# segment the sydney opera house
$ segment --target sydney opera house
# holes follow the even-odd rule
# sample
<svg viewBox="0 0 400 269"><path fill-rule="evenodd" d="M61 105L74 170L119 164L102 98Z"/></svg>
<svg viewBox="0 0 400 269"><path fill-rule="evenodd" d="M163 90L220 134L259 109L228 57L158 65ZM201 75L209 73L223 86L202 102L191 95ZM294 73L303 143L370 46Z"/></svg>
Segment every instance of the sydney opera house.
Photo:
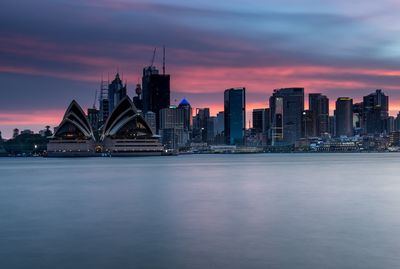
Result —
<svg viewBox="0 0 400 269"><path fill-rule="evenodd" d="M87 117L82 109L76 101L72 101L65 113L62 121L55 131L53 136L48 144L47 153L49 157L108 156L148 156L161 155L163 148L157 136L153 134L152 130L138 111L128 96L125 96L118 104L109 116L104 125L100 127L98 131L100 135L94 135L97 134L90 124Z"/></svg>

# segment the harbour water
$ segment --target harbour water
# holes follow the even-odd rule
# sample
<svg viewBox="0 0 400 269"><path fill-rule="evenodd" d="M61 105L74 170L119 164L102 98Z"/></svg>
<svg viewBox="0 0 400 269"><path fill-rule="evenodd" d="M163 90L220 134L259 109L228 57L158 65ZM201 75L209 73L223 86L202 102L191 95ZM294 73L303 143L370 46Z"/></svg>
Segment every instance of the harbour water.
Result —
<svg viewBox="0 0 400 269"><path fill-rule="evenodd" d="M42 269L79 268L230 268L361 268L400 269L400 154L257 154L253 155L193 155L170 157L46 159L42 158L0 158L0 268L38 268Z"/></svg>

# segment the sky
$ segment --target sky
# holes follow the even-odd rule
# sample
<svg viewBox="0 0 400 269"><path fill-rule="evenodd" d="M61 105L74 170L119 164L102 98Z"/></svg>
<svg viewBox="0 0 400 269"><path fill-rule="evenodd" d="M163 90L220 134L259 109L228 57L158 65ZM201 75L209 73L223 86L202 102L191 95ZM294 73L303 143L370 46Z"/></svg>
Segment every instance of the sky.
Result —
<svg viewBox="0 0 400 269"><path fill-rule="evenodd" d="M76 99L84 108L92 107L101 79L113 78L118 70L128 84L128 95L133 96L136 83L140 80L143 67L150 64L154 48L158 48L154 64L161 69L162 57L162 46L166 45L166 70L171 76L171 104L178 103L181 98L186 97L194 108L210 107L213 114L223 110L223 91L227 88L245 86L247 91L247 110L249 115L253 108L268 107L268 99L274 89L286 87L304 87L306 92L320 92L329 96L334 110L334 100L340 96L352 96L355 102L376 89L381 89L390 96L390 113L395 116L400 109L400 5L398 0L365 1L355 0L320 1L304 0L202 1L160 0L135 1L131 0L1 0L0 5L0 129L5 137L10 137L13 128L40 130L46 125L57 126L71 99Z"/></svg>

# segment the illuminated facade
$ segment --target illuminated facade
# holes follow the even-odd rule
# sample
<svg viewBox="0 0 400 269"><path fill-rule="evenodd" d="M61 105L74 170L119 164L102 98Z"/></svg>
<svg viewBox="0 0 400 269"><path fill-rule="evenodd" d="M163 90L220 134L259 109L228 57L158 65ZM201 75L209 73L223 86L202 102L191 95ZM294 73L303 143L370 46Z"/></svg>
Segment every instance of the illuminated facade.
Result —
<svg viewBox="0 0 400 269"><path fill-rule="evenodd" d="M124 97L114 109L100 131L101 135L97 141L93 131L86 115L76 101L73 101L68 108L61 123L54 134L48 145L48 156L58 156L62 157L69 156L99 156L103 155L112 156L129 156L152 155L161 155L163 149L156 136L154 136L152 131L146 122L136 109L129 97Z"/></svg>

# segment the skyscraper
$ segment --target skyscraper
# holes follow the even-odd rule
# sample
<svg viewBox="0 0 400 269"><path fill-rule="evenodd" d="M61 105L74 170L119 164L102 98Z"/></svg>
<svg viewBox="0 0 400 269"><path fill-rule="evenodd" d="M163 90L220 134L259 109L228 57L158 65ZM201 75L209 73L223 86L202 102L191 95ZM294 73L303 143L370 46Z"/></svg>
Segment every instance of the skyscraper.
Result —
<svg viewBox="0 0 400 269"><path fill-rule="evenodd" d="M183 98L179 104L178 107L184 111L184 129L189 132L192 128L192 108L190 104L186 99L187 98Z"/></svg>
<svg viewBox="0 0 400 269"><path fill-rule="evenodd" d="M148 67L143 69L142 85L143 107L144 114L145 112L150 111L156 113L156 119L157 117L156 125L158 130L160 125L159 120L160 116L159 111L164 108L168 108L170 105L170 75L163 74L159 74L159 71L153 66Z"/></svg>
<svg viewBox="0 0 400 269"><path fill-rule="evenodd" d="M174 106L169 107L171 108L164 108L160 110L160 133L162 137L162 141L168 148L172 148L176 149L180 147L185 146L189 140L189 134L188 130L185 130L185 118L186 110L182 108L178 108Z"/></svg>
<svg viewBox="0 0 400 269"><path fill-rule="evenodd" d="M269 113L269 109L254 109L252 113L253 119L252 117L253 123L253 129L254 129L256 133L265 133L268 131L269 125L270 119L269 121L270 116Z"/></svg>
<svg viewBox="0 0 400 269"><path fill-rule="evenodd" d="M109 114L111 114L114 109L125 96L127 95L127 91L126 84L124 86L122 81L120 78L119 73L117 73L115 78L108 87L108 102L109 102L108 106L109 110Z"/></svg>
<svg viewBox="0 0 400 269"><path fill-rule="evenodd" d="M365 125L365 133L370 134L379 134L387 131L385 127L385 121L389 116L388 112L389 108L389 98L380 90L376 90L375 92L363 97L363 111L364 115L363 117Z"/></svg>
<svg viewBox="0 0 400 269"><path fill-rule="evenodd" d="M301 138L302 130L302 115L304 108L304 88L285 88L281 89L276 89L270 98L270 102L272 138L272 145L276 146L283 145L281 146L294 145L296 141Z"/></svg>
<svg viewBox="0 0 400 269"><path fill-rule="evenodd" d="M193 119L193 138L195 142L206 142L209 140L207 136L208 134L207 127L208 129L208 123L210 116L210 109L208 108L197 108L195 117Z"/></svg>
<svg viewBox="0 0 400 269"><path fill-rule="evenodd" d="M335 136L339 137L340 136L349 136L347 137L353 136L353 101L351 98L347 97L339 97L336 102L335 117L336 128L335 129Z"/></svg>
<svg viewBox="0 0 400 269"><path fill-rule="evenodd" d="M315 137L322 136L320 135L329 132L329 99L325 96L319 93L310 93L309 96L309 110L312 115L310 116L312 119L312 124L311 122L312 129L307 132L311 135Z"/></svg>
<svg viewBox="0 0 400 269"><path fill-rule="evenodd" d="M246 108L246 101L245 94L246 90L243 86L243 88L233 88L225 90L224 95L224 113L225 143L229 145L244 145L245 140Z"/></svg>

